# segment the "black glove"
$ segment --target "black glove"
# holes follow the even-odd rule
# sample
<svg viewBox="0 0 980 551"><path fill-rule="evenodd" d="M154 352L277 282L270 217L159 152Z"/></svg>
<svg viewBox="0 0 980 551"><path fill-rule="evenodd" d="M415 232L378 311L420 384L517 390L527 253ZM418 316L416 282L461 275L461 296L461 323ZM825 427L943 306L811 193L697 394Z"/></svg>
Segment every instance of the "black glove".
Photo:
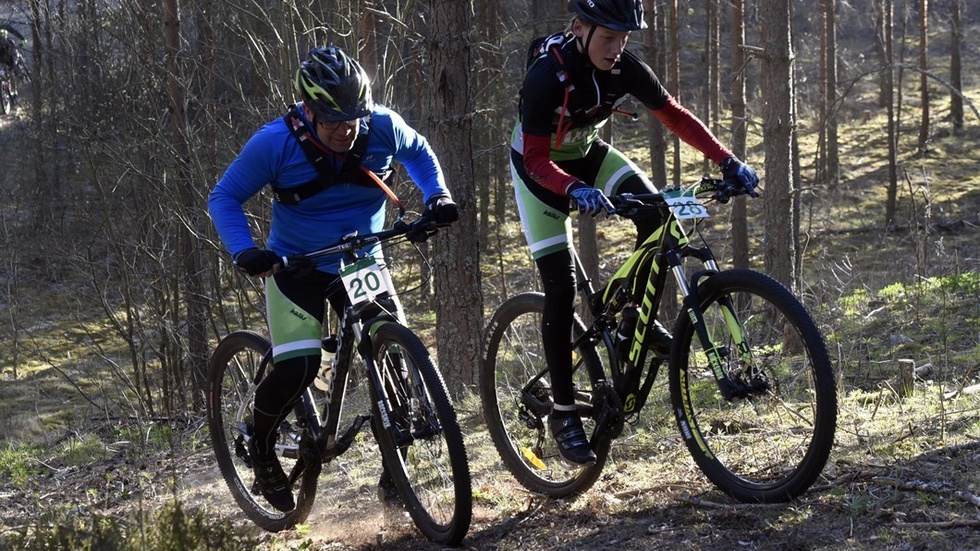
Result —
<svg viewBox="0 0 980 551"><path fill-rule="evenodd" d="M760 181L754 169L733 156L724 160L721 164L722 173L725 181L735 185L735 189L744 188L749 195L756 198L758 194L754 189Z"/></svg>
<svg viewBox="0 0 980 551"><path fill-rule="evenodd" d="M439 225L448 224L455 222L459 219L458 207L448 195L441 194L432 197L426 202L426 206L422 216Z"/></svg>
<svg viewBox="0 0 980 551"><path fill-rule="evenodd" d="M238 269L244 272L251 277L255 277L264 274L273 270L275 266L282 263L282 259L273 251L253 247L245 250L239 253L235 256L234 262Z"/></svg>

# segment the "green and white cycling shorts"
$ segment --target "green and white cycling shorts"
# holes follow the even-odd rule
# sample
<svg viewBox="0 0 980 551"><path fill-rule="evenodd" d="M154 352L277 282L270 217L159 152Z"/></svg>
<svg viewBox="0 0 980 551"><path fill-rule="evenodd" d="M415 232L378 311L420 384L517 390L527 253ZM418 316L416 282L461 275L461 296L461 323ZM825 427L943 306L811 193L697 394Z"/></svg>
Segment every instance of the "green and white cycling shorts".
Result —
<svg viewBox="0 0 980 551"><path fill-rule="evenodd" d="M273 347L273 361L276 362L300 356L321 355L322 324L325 312L324 291L332 280L336 280L338 275L316 272L309 277L296 278L287 273L281 273L266 279L266 308L270 335Z"/></svg>
<svg viewBox="0 0 980 551"><path fill-rule="evenodd" d="M533 180L524 169L522 152L512 148L510 164L516 199L523 228L532 256L535 260L557 251L572 248L572 231L569 216L569 199L545 188ZM655 193L656 189L639 167L620 151L597 139L592 144L583 158L555 161L559 168L588 184L601 190L608 196L617 195L628 181L629 191L635 193Z"/></svg>

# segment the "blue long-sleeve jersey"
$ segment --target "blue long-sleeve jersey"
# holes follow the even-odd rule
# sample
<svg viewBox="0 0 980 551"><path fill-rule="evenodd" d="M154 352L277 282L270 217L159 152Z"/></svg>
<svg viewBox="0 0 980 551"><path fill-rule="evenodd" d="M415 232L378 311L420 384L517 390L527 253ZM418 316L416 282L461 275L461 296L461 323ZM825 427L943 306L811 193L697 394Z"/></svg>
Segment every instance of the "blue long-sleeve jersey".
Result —
<svg viewBox="0 0 980 551"><path fill-rule="evenodd" d="M256 245L250 232L242 205L267 185L284 188L303 185L317 177L317 171L281 117L264 124L248 141L211 192L208 202L209 212L221 241L233 256ZM273 201L271 225L266 247L281 256L310 251L334 243L347 234L376 232L383 229L386 193L378 187L338 182L292 206ZM371 116L372 122L361 165L377 174L389 170L393 159L403 165L411 178L421 190L425 201L438 194L450 195L439 163L425 138L408 125L401 116L386 107L376 104ZM338 258L325 258L319 265L319 269L333 273L338 271ZM338 172L343 161L342 157L334 160ZM362 133L366 123L362 121Z"/></svg>

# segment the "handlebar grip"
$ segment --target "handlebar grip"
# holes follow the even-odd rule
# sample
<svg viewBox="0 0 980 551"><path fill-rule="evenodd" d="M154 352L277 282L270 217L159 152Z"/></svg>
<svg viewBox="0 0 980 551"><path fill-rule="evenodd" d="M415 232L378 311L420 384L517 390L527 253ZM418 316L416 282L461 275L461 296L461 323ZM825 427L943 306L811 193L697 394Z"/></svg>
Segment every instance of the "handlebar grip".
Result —
<svg viewBox="0 0 980 551"><path fill-rule="evenodd" d="M725 205L730 198L745 194L755 198L759 197L759 193L755 190L756 184L746 184L734 179L724 179L718 184L716 192L712 196L713 199Z"/></svg>

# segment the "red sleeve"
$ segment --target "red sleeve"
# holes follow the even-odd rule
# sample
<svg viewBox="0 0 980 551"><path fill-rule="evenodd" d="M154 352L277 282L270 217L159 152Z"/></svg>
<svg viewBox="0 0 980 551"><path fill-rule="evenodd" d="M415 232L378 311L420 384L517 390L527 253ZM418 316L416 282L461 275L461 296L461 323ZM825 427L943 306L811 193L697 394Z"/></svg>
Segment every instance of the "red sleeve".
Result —
<svg viewBox="0 0 980 551"><path fill-rule="evenodd" d="M732 152L723 146L702 121L681 105L672 97L668 97L664 106L656 110L651 110L651 113L684 142L696 148L717 164L732 156Z"/></svg>
<svg viewBox="0 0 980 551"><path fill-rule="evenodd" d="M550 136L531 135L523 133L523 150L524 168L534 181L551 191L562 196L567 195L566 191L569 185L580 180L561 169L550 158L551 147L550 142Z"/></svg>

